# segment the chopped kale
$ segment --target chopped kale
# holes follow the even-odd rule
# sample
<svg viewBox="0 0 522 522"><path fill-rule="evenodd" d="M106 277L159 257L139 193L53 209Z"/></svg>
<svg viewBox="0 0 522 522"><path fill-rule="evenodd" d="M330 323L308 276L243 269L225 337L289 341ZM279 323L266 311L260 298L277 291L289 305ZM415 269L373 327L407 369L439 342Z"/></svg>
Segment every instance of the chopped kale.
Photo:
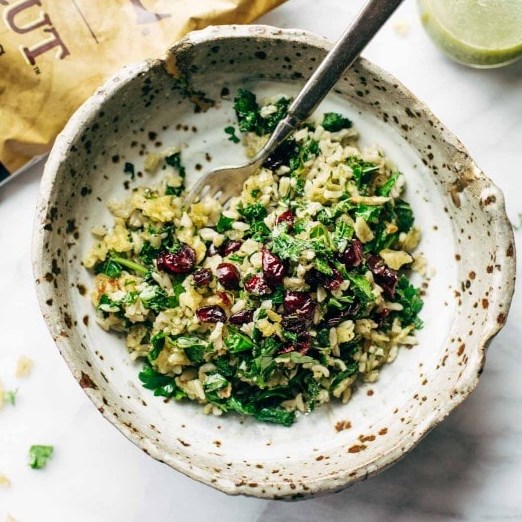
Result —
<svg viewBox="0 0 522 522"><path fill-rule="evenodd" d="M379 168L377 165L371 162L363 161L362 159L355 157L351 157L346 161L351 168L353 173L353 177L359 189L364 192L367 186L372 180L374 175L378 172Z"/></svg>
<svg viewBox="0 0 522 522"><path fill-rule="evenodd" d="M247 223L250 223L264 219L267 215L267 210L262 204L258 203L254 203L245 207L239 206L237 210Z"/></svg>
<svg viewBox="0 0 522 522"><path fill-rule="evenodd" d="M329 112L324 114L322 123L322 127L326 130L332 132L336 132L342 129L348 128L352 128L352 123L349 119L342 116L341 114L333 112Z"/></svg>
<svg viewBox="0 0 522 522"><path fill-rule="evenodd" d="M398 172L394 172L390 177L384 184L376 189L376 194L379 196L387 197L390 195L391 191L395 185L400 175L400 173Z"/></svg>
<svg viewBox="0 0 522 522"><path fill-rule="evenodd" d="M402 276L399 280L396 289L396 299L404 308L397 314L405 325L413 323L417 329L422 327L422 321L417 317L423 306L423 302L420 296L420 291L411 284L405 276Z"/></svg>
<svg viewBox="0 0 522 522"><path fill-rule="evenodd" d="M180 177L185 178L186 174L186 170L182 163L181 158L181 152L177 152L167 157L166 156L165 161L168 165L173 167L177 170Z"/></svg>
<svg viewBox="0 0 522 522"><path fill-rule="evenodd" d="M236 114L240 132L253 132L260 136L272 133L279 122L286 114L290 100L283 97L278 100L273 104L274 108L270 113L264 116L261 115L261 110L257 102L256 96L250 91L243 89L239 89L237 95L234 100L234 107Z"/></svg>
<svg viewBox="0 0 522 522"><path fill-rule="evenodd" d="M122 271L121 265L117 263L110 257L106 259L106 261L96 266L96 273L102 273L106 275L111 278L116 278L120 276Z"/></svg>
<svg viewBox="0 0 522 522"><path fill-rule="evenodd" d="M216 231L221 234L231 229L234 222L234 218L229 218L221 214L217 223L216 227Z"/></svg>
<svg viewBox="0 0 522 522"><path fill-rule="evenodd" d="M228 332L224 340L225 344L228 348L231 353L236 353L246 351L251 351L254 347L254 343L252 339L238 329L234 327L229 325L227 328Z"/></svg>
<svg viewBox="0 0 522 522"><path fill-rule="evenodd" d="M150 364L146 363L145 364L142 370L139 374L139 378L142 384L146 389L153 390L155 396L161 396L178 400L186 397L185 392L179 388L175 382L173 377L158 373L154 370Z"/></svg>
<svg viewBox="0 0 522 522"><path fill-rule="evenodd" d="M174 186L166 185L165 195L178 196L178 197L184 192L185 188L183 185L176 187L172 187Z"/></svg>
<svg viewBox="0 0 522 522"><path fill-rule="evenodd" d="M413 213L410 205L405 201L401 200L397 200L395 203L394 209L396 216L396 220L399 231L404 232L408 232L412 228L414 221Z"/></svg>

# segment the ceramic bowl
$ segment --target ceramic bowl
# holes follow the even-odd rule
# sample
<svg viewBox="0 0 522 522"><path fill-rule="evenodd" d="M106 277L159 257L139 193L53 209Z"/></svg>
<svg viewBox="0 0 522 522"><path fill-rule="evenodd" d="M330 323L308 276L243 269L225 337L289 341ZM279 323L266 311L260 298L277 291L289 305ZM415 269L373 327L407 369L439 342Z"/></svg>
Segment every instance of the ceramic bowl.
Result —
<svg viewBox="0 0 522 522"><path fill-rule="evenodd" d="M46 322L75 378L104 416L146 453L191 477L230 494L292 499L336 491L381 471L407 453L474 390L482 369L488 344L505 322L513 290L515 257L512 229L506 216L502 193L478 168L457 139L433 116L429 109L386 72L366 60L359 60L339 83L320 110L340 110L350 117L360 131L362 144L378 143L406 176L407 194L423 233L420 249L428 261L430 278L422 282L425 300L418 346L402 350L396 361L384 368L377 383L361 385L347 405L333 403L299 419L291 429L228 416L205 416L197 404L166 403L141 386L138 380L139 365L130 360L122 339L99 328L86 292L92 285L92 276L82 267L81 259L93 242L89 229L96 224L113 222L105 206L110 197L124 197L134 185L155 183L158 178L142 172L145 153L183 143L186 169L195 176L218 165L242 162L241 147L228 141L223 129L234 120L232 101L237 87L251 88L259 95L296 92L331 47L326 40L307 32L258 26L223 26L192 33L173 47L164 60L148 60L122 69L79 109L56 140L43 177L34 238L34 266L38 295ZM135 163L137 174L134 180L124 173L125 162Z"/></svg>

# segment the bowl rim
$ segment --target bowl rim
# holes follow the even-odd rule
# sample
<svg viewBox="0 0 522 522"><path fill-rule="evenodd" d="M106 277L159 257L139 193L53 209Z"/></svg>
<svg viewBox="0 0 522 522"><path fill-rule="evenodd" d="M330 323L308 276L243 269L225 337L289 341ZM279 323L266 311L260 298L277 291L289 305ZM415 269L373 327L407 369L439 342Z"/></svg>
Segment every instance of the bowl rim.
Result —
<svg viewBox="0 0 522 522"><path fill-rule="evenodd" d="M108 420L128 439L153 458L200 482L204 483L233 496L241 494L263 498L275 498L269 487L264 494L259 490L247 490L226 479L211 483L212 475L207 471L186 465L155 445L151 440L127 425L115 415L110 406L103 403L103 397L97 389L85 385L84 375L71 350L69 339L61 335L62 330L54 312L49 314L44 302L54 295L48 286L39 284L47 271L44 250L46 231L43 227L50 205L52 192L60 165L67 158L67 152L74 137L80 132L85 121L98 111L100 102L121 88L139 74L145 73L159 63L163 63L168 55L188 46L234 38L256 38L264 40L279 40L302 43L328 51L333 44L329 40L309 31L298 29L284 29L260 24L254 25L232 25L212 26L190 33L171 47L162 59L149 59L123 67L109 78L80 106L57 137L44 168L36 210L32 243L32 261L37 297L44 320L60 352L80 386L102 415ZM391 74L364 58L359 58L360 62L369 71L397 87L401 94L415 102L434 123L443 139L458 155L465 158L477 179L488 183L488 192L496 197L495 207L494 232L498 245L499 262L503 268L497 279L501 299L496 299L490 308L487 321L483 327L483 338L476 350L481 354L474 371L468 371L459 393L455 393L442 407L423 419L416 427L415 434L360 468L356 476L350 476L350 469L340 471L333 477L321 478L309 481L305 498L337 491L379 473L399 460L415 447L427 433L448 416L476 387L485 362L486 349L493 338L504 326L510 306L514 290L516 262L513 231L507 216L502 192L477 166L466 149L453 133L446 128L424 103ZM278 498L290 499L294 493L282 491ZM508 247L512 249L512 255L507 255ZM502 315L499 302L503 303Z"/></svg>

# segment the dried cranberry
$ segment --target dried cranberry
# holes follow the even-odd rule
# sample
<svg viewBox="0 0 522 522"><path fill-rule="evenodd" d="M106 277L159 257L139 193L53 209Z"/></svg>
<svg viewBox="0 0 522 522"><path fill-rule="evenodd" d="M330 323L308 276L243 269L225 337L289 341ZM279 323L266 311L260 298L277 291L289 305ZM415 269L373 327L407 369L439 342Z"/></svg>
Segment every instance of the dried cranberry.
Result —
<svg viewBox="0 0 522 522"><path fill-rule="evenodd" d="M241 245L242 245L242 241L236 240L229 240L221 247L220 252L223 257L224 257L233 253L240 249Z"/></svg>
<svg viewBox="0 0 522 522"><path fill-rule="evenodd" d="M290 315L295 314L304 318L311 318L315 311L316 305L309 294L305 292L289 291L285 291L283 306L284 306L284 313Z"/></svg>
<svg viewBox="0 0 522 522"><path fill-rule="evenodd" d="M296 154L297 148L297 143L293 140L287 140L280 145L270 156L264 163L263 166L264 167L271 170L275 170L284 164L288 164L289 160Z"/></svg>
<svg viewBox="0 0 522 522"><path fill-rule="evenodd" d="M293 228L294 222L294 215L292 210L288 209L280 215L278 217L276 221L276 224L285 223L287 223L289 231Z"/></svg>
<svg viewBox="0 0 522 522"><path fill-rule="evenodd" d="M165 251L161 251L157 258L157 269L172 274L182 274L190 272L194 267L196 260L196 255L194 250L189 246L184 243L176 253Z"/></svg>
<svg viewBox="0 0 522 522"><path fill-rule="evenodd" d="M329 311L326 315L324 319L328 327L334 327L336 326L346 319L355 316L359 312L360 306L360 302L355 301L347 305L343 310Z"/></svg>
<svg viewBox="0 0 522 522"><path fill-rule="evenodd" d="M211 282L212 278L212 273L210 269L204 268L202 268L198 270L193 274L194 283L198 286L203 286L207 285Z"/></svg>
<svg viewBox="0 0 522 522"><path fill-rule="evenodd" d="M395 294L395 290L398 280L397 272L387 267L379 256L372 255L367 258L366 263L371 272L373 273L375 281L382 287L385 295L389 298L393 298Z"/></svg>
<svg viewBox="0 0 522 522"><path fill-rule="evenodd" d="M300 352L302 355L306 355L306 354L309 350L311 346L311 340L309 334L301 339L300 338L296 344L296 351Z"/></svg>
<svg viewBox="0 0 522 522"><path fill-rule="evenodd" d="M271 290L264 279L260 274L258 274L251 277L245 281L244 286L247 291L257 296L262 296L270 294Z"/></svg>
<svg viewBox="0 0 522 522"><path fill-rule="evenodd" d="M251 322L253 320L254 310L244 310L237 312L234 314L229 318L229 322L235 325L240 325L242 324Z"/></svg>
<svg viewBox="0 0 522 522"><path fill-rule="evenodd" d="M286 343L283 347L278 350L278 354L290 353L291 352L296 351L304 355L308 352L311 347L311 338L308 333L304 333L299 336L297 341L292 343Z"/></svg>
<svg viewBox="0 0 522 522"><path fill-rule="evenodd" d="M311 318L300 316L296 314L291 315L284 315L281 323L284 329L290 332L299 334L307 331L311 324Z"/></svg>
<svg viewBox="0 0 522 522"><path fill-rule="evenodd" d="M262 267L264 279L269 286L274 287L283 283L284 276L286 271L285 266L279 257L270 252L267 248L263 248L262 253Z"/></svg>
<svg viewBox="0 0 522 522"><path fill-rule="evenodd" d="M380 310L374 313L372 317L373 321L380 327L383 325L386 319L389 315L391 311L387 308L385 307Z"/></svg>
<svg viewBox="0 0 522 522"><path fill-rule="evenodd" d="M334 291L339 289L344 280L340 272L336 269L332 269L332 275L327 275L314 268L312 268L306 275L305 279L308 284L316 286L320 284L330 291Z"/></svg>
<svg viewBox="0 0 522 522"><path fill-rule="evenodd" d="M231 263L222 263L217 266L217 276L218 280L224 288L229 289L239 289L240 275L239 271L235 265Z"/></svg>
<svg viewBox="0 0 522 522"><path fill-rule="evenodd" d="M208 256L211 257L220 253L217 247L212 243L211 243L208 248L207 253Z"/></svg>
<svg viewBox="0 0 522 522"><path fill-rule="evenodd" d="M196 312L197 318L202 322L211 323L226 322L227 318L225 311L219 305L210 306L199 308Z"/></svg>
<svg viewBox="0 0 522 522"><path fill-rule="evenodd" d="M361 242L357 239L353 239L350 245L342 255L342 260L347 268L357 267L362 263L363 259L363 246Z"/></svg>
<svg viewBox="0 0 522 522"><path fill-rule="evenodd" d="M229 306L232 304L231 298L229 296L226 292L218 292L218 296L219 296L221 301L224 305L228 307Z"/></svg>

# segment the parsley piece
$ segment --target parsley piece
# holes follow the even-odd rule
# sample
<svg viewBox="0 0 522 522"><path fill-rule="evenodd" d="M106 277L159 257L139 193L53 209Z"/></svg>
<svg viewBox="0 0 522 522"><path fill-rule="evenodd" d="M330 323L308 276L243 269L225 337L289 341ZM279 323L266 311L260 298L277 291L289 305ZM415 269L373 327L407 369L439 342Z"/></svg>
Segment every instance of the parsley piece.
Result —
<svg viewBox="0 0 522 522"><path fill-rule="evenodd" d="M261 190L259 189L253 189L251 192L251 197L257 199L261 194Z"/></svg>
<svg viewBox="0 0 522 522"><path fill-rule="evenodd" d="M32 445L29 450L29 466L33 469L40 469L44 468L47 464L48 460L52 457L54 450L54 446L44 445Z"/></svg>
<svg viewBox="0 0 522 522"><path fill-rule="evenodd" d="M240 132L253 132L260 136L272 133L275 128L281 119L286 115L290 99L283 97L272 104L276 109L266 116L262 116L255 94L245 89L239 89L234 100L234 107L236 114Z"/></svg>
<svg viewBox="0 0 522 522"><path fill-rule="evenodd" d="M210 393L218 391L228 386L229 382L225 377L218 373L213 373L215 374L207 375L206 379L204 383L204 389L205 393Z"/></svg>
<svg viewBox="0 0 522 522"><path fill-rule="evenodd" d="M239 126L239 130L242 132L255 132L257 128L257 123L260 109L256 101L256 97L252 92L245 89L239 89L235 98L234 99L234 106Z"/></svg>
<svg viewBox="0 0 522 522"><path fill-rule="evenodd" d="M333 235L333 242L336 248L340 252L344 252L348 246L348 242L353 238L354 231L352 227L343 221L339 219L336 223L335 228Z"/></svg>
<svg viewBox="0 0 522 522"><path fill-rule="evenodd" d="M359 158L355 157L348 157L347 163L351 168L353 173L353 177L359 189L364 192L364 190L368 184L372 181L374 175L378 172L379 168L377 165L371 162L366 162Z"/></svg>
<svg viewBox="0 0 522 522"><path fill-rule="evenodd" d="M168 165L173 167L177 170L180 177L185 178L186 174L186 170L181 161L181 152L177 152L167 157L166 156L165 161Z"/></svg>
<svg viewBox="0 0 522 522"><path fill-rule="evenodd" d="M106 275L111 278L116 278L120 276L122 271L121 266L117 263L110 257L106 259L106 261L101 264L97 265L96 269L96 273L102 273Z"/></svg>
<svg viewBox="0 0 522 522"><path fill-rule="evenodd" d="M227 231L232 229L232 224L233 224L235 220L233 218L229 218L221 214L217 223L216 227L216 231L219 233L223 233Z"/></svg>
<svg viewBox="0 0 522 522"><path fill-rule="evenodd" d="M228 332L224 340L225 344L228 348L231 353L237 353L245 351L249 351L253 349L255 345L252 339L238 329L234 327L229 325L227 328Z"/></svg>
<svg viewBox="0 0 522 522"><path fill-rule="evenodd" d="M338 113L333 112L329 112L324 114L322 126L325 130L332 132L336 132L342 129L348 128L352 128L352 121Z"/></svg>
<svg viewBox="0 0 522 522"><path fill-rule="evenodd" d="M169 185L166 186L165 195L178 196L180 196L184 190L186 188L183 186L173 187Z"/></svg>
<svg viewBox="0 0 522 522"><path fill-rule="evenodd" d="M281 408L272 408L264 407L257 411L254 411L253 415L256 420L266 422L278 424L282 425L286 427L290 427L295 422L295 418L296 414L295 411L287 411Z"/></svg>
<svg viewBox="0 0 522 522"><path fill-rule="evenodd" d="M130 175L131 180L134 180L135 178L135 168L133 163L127 162L124 165L123 173Z"/></svg>
<svg viewBox="0 0 522 522"><path fill-rule="evenodd" d="M376 194L377 196L388 197L390 194L392 189L395 185L400 175L400 172L394 172L390 177L384 184L376 189Z"/></svg>
<svg viewBox="0 0 522 522"><path fill-rule="evenodd" d="M105 262L97 268L96 273L104 273L108 276L113 278L120 276L123 267L145 276L150 272L148 268L116 254L110 254Z"/></svg>
<svg viewBox="0 0 522 522"><path fill-rule="evenodd" d="M413 213L410 204L403 200L397 200L395 203L394 212L395 210L397 228L398 227L400 232L408 232L412 228L414 221Z"/></svg>
<svg viewBox="0 0 522 522"><path fill-rule="evenodd" d="M397 283L396 292L396 300L404 307L398 314L403 324L408 325L413 323L417 329L422 327L422 321L417 317L423 306L423 302L420 296L420 291L411 284L405 276L402 276Z"/></svg>
<svg viewBox="0 0 522 522"><path fill-rule="evenodd" d="M237 209L240 215L244 218L247 223L251 223L254 221L258 221L264 219L267 215L267 210L261 203L255 203L244 207L240 205Z"/></svg>
<svg viewBox="0 0 522 522"><path fill-rule="evenodd" d="M353 290L356 296L363 303L373 302L375 299L375 295L373 294L372 287L371 283L362 275L358 274L348 274L348 278L353 286Z"/></svg>
<svg viewBox="0 0 522 522"><path fill-rule="evenodd" d="M146 363L145 364L142 370L139 374L139 379L145 388L154 391L154 395L179 400L186 397L186 394L176 384L173 377L158 373L154 370L150 364Z"/></svg>
<svg viewBox="0 0 522 522"><path fill-rule="evenodd" d="M16 404L16 398L18 391L18 389L14 390L4 391L4 401L8 404L15 406Z"/></svg>
<svg viewBox="0 0 522 522"><path fill-rule="evenodd" d="M168 335L164 332L159 332L152 336L150 340L150 345L151 343L152 347L147 356L148 360L152 363L155 359L156 360L163 348L165 343L165 339Z"/></svg>
<svg viewBox="0 0 522 522"><path fill-rule="evenodd" d="M169 309L176 308L179 304L179 295L184 292L184 288L182 286L180 292L176 294L176 287L174 287L175 295L171 296L167 296L164 290L159 287L155 287L155 295L147 299L142 299L143 305L147 308L152 310L158 313L164 310Z"/></svg>
<svg viewBox="0 0 522 522"><path fill-rule="evenodd" d="M228 140L233 142L234 143L239 143L240 141L239 137L236 136L235 132L235 128L231 126L228 126L224 128L224 132L229 135L229 136Z"/></svg>

